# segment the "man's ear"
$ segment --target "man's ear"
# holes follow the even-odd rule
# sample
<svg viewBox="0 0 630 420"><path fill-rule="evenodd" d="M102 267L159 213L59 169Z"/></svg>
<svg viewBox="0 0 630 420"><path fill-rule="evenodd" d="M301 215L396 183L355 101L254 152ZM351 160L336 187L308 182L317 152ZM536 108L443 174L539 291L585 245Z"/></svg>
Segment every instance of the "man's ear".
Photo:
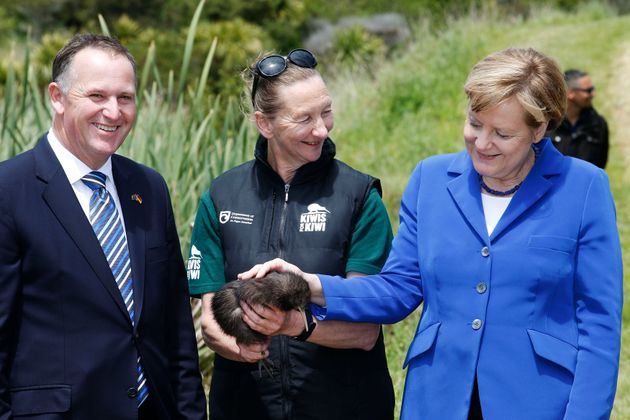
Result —
<svg viewBox="0 0 630 420"><path fill-rule="evenodd" d="M264 137L268 139L273 136L272 123L263 113L259 111L255 111L254 116L256 125L259 131Z"/></svg>
<svg viewBox="0 0 630 420"><path fill-rule="evenodd" d="M63 114L65 107L64 102L65 96L61 90L59 84L55 82L51 82L48 86L48 91L50 98L52 106L56 114Z"/></svg>

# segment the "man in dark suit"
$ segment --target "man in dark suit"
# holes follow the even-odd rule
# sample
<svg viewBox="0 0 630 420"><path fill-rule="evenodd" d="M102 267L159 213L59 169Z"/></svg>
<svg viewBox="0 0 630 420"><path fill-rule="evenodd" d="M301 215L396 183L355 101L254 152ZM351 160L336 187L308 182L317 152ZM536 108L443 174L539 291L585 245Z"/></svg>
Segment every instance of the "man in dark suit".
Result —
<svg viewBox="0 0 630 420"><path fill-rule="evenodd" d="M53 64L53 80L48 89L54 113L52 128L32 150L0 164L0 419L27 417L31 419L206 419L205 401L198 365L198 358L182 258L167 186L159 173L116 154L135 121L136 68L134 58L113 38L90 34L76 36L58 52Z"/></svg>

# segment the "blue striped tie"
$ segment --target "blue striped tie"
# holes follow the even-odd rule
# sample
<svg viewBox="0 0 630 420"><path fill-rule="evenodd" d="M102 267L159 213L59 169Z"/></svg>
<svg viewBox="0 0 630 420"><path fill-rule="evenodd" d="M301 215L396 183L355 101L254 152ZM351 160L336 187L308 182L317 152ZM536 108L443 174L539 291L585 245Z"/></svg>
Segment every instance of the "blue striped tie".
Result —
<svg viewBox="0 0 630 420"><path fill-rule="evenodd" d="M93 171L81 178L83 183L93 190L93 194L90 200L89 214L90 222L103 250L119 289L129 314L132 324L134 323L133 283L131 273L129 253L125 233L119 215L112 197L105 187L106 175L97 171ZM148 395L148 390L139 355L137 361L137 395L138 405L142 404Z"/></svg>

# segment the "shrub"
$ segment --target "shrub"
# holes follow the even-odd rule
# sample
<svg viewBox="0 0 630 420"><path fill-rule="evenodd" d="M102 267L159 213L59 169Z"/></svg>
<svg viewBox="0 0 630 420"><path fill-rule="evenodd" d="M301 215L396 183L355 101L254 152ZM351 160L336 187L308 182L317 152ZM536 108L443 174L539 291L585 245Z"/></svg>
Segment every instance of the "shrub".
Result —
<svg viewBox="0 0 630 420"><path fill-rule="evenodd" d="M51 81L51 66L55 56L72 35L72 34L65 30L60 30L45 34L42 38L40 43L35 47L34 60L34 67L37 75L37 79L42 81L43 85Z"/></svg>
<svg viewBox="0 0 630 420"><path fill-rule="evenodd" d="M273 42L270 36L261 28L237 18L232 20L216 22L201 22L196 33L194 51L191 64L192 68L199 68L203 62L210 46L215 38L218 40L217 46L210 75L210 88L212 92L226 96L236 96L240 93L242 86L240 75L242 70L246 68L261 52L272 48Z"/></svg>
<svg viewBox="0 0 630 420"><path fill-rule="evenodd" d="M368 70L372 67L374 62L380 62L385 55L387 48L382 38L371 34L363 27L356 25L340 31L335 35L332 52L334 55L334 63L343 67L350 67L351 69L358 67Z"/></svg>

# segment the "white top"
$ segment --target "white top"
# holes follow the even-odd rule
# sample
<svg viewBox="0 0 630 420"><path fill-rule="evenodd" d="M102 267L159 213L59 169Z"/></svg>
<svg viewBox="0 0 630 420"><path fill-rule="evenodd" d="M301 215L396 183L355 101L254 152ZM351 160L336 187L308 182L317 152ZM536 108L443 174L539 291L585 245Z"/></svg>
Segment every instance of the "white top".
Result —
<svg viewBox="0 0 630 420"><path fill-rule="evenodd" d="M507 197L495 196L483 193L481 194L485 220L489 236L490 236L507 208L512 198L511 196Z"/></svg>
<svg viewBox="0 0 630 420"><path fill-rule="evenodd" d="M89 205L93 192L90 188L81 181L81 178L93 170L80 160L68 150L64 146L55 135L52 129L50 129L47 136L48 141L55 155L59 161L65 174L71 185L84 213L89 222ZM107 176L106 183L106 188L112 197L116 206L124 230L125 229L124 220L116 188L113 179L111 156L98 171L103 173Z"/></svg>

